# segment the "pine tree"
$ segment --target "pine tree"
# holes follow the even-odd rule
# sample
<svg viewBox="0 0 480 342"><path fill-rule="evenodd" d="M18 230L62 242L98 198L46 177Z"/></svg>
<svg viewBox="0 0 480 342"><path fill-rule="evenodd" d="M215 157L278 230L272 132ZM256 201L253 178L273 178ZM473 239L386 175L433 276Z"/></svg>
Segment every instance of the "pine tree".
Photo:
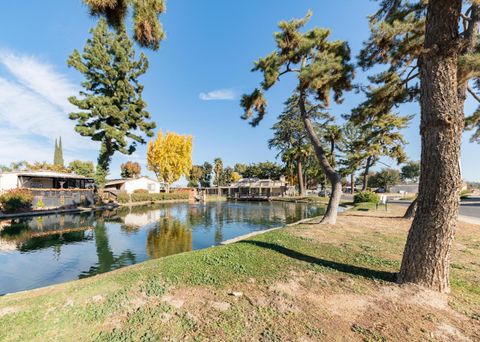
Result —
<svg viewBox="0 0 480 342"><path fill-rule="evenodd" d="M279 23L280 32L275 33L277 48L273 53L257 61L252 71L262 71L264 78L260 89L256 89L249 95L244 95L240 103L245 111L243 118L248 120L256 111L257 115L250 122L254 126L259 124L265 115L267 104L264 93L279 81L280 77L286 74L295 74L297 78L297 90L299 94L299 107L303 123L321 166L332 186L332 194L322 223L335 224L342 191L341 176L332 166L328 158L328 153L323 146L322 137L317 134L311 120L310 115L306 107L306 102L309 97L315 97L319 104L325 108L329 106L332 94L335 101L340 104L344 92L352 89L352 81L354 74L354 69L350 61L350 50L347 43L342 41L328 41L330 30L315 28L304 33L299 32L301 28L306 25L312 15L310 11L305 18L292 20L288 22L283 21Z"/></svg>
<svg viewBox="0 0 480 342"><path fill-rule="evenodd" d="M159 15L165 12L165 0L83 0L85 4L89 7L92 15L99 16L106 19L109 25L116 29L121 33L124 29L124 24L130 7L133 9L134 38L142 47L146 47L155 50L159 48L160 41L165 40L165 34L159 19Z"/></svg>
<svg viewBox="0 0 480 342"><path fill-rule="evenodd" d="M476 100L480 98L468 84L471 79L477 87L480 74L479 34L480 8L479 1L443 0L418 1L396 0L383 0L377 13L371 17L371 36L360 56L360 63L365 69L380 64L388 64L388 70L372 78L379 86L374 99L388 107L419 98L421 107L422 158L419 194L417 202L418 207L409 235L398 279L399 283L414 282L442 292L449 291L449 263L450 249L456 226L459 205L458 201L461 182L461 175L459 166L461 135L465 123L464 102L469 92ZM468 128L475 128L478 123L475 114L466 120Z"/></svg>
<svg viewBox="0 0 480 342"><path fill-rule="evenodd" d="M123 28L116 34L109 31L105 20L101 19L96 28L91 31L92 37L88 39L82 55L76 49L69 58L68 64L84 75L85 80L82 84L84 89L80 93L80 97L70 97L69 101L82 111L70 114L70 119L77 121L76 130L80 135L90 137L95 141L99 141L101 145L96 172L96 179L99 186L103 186L108 173L111 159L116 151L128 155L132 154L136 149L137 144L146 144L141 132L149 137L153 136L154 123L149 121L150 115L145 109L147 105L142 98L143 86L138 82L138 77L144 74L148 67L148 60L143 53L136 59L132 43Z"/></svg>
<svg viewBox="0 0 480 342"><path fill-rule="evenodd" d="M286 164L288 170L292 165L296 170L296 177L299 188L299 192L300 196L305 196L304 171L306 162L314 153L302 120L299 105L299 95L295 92L285 103L285 108L282 114L279 115L277 121L272 128L274 132L274 137L268 141L269 147L279 150L277 157L281 157L282 161ZM331 120L330 115L317 109L313 108L312 104L308 101L306 105L307 110L311 113L311 119L318 134L320 134L320 125L316 122L321 119L326 122Z"/></svg>

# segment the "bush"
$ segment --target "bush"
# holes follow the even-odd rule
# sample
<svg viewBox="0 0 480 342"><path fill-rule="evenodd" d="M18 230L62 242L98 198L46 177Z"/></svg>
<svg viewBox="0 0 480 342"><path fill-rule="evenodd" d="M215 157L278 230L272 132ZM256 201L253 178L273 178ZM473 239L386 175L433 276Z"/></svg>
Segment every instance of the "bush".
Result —
<svg viewBox="0 0 480 342"><path fill-rule="evenodd" d="M117 196L117 202L122 203L128 203L130 200L130 196L125 192L120 192Z"/></svg>
<svg viewBox="0 0 480 342"><path fill-rule="evenodd" d="M134 190L134 193L137 194L148 194L149 192L148 190L144 189L138 189Z"/></svg>
<svg viewBox="0 0 480 342"><path fill-rule="evenodd" d="M189 193L187 192L176 192L174 193L156 193L152 194L148 193L133 193L131 196L131 201L134 202L152 202L156 201L179 200L184 200L189 198Z"/></svg>
<svg viewBox="0 0 480 342"><path fill-rule="evenodd" d="M36 204L37 205L35 205L37 209L44 209L45 207L45 205L42 199L39 199Z"/></svg>
<svg viewBox="0 0 480 342"><path fill-rule="evenodd" d="M29 190L23 189L15 189L7 192L0 196L0 202L1 206L5 212L13 212L22 211L26 210L31 209L33 200L33 194Z"/></svg>
<svg viewBox="0 0 480 342"><path fill-rule="evenodd" d="M354 202L355 204L360 203L378 203L380 200L380 196L375 193L368 191L363 191L365 192L360 192L354 195Z"/></svg>
<svg viewBox="0 0 480 342"><path fill-rule="evenodd" d="M471 191L469 190L462 190L460 194L460 198L463 199L467 199L470 194L471 196Z"/></svg>

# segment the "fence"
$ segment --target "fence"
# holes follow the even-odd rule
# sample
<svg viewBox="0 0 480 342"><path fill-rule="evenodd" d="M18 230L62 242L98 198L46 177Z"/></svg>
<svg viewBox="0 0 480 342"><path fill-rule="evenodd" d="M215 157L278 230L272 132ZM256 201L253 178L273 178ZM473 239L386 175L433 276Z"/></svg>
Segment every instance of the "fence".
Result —
<svg viewBox="0 0 480 342"><path fill-rule="evenodd" d="M32 207L36 209L72 208L83 206L88 206L94 204L94 191L91 189L29 189L32 193L34 197Z"/></svg>

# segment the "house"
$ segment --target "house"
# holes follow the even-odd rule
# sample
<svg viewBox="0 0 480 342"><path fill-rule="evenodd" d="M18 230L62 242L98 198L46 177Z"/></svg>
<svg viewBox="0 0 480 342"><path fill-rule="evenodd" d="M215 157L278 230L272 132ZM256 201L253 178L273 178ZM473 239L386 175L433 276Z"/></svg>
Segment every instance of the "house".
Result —
<svg viewBox="0 0 480 342"><path fill-rule="evenodd" d="M272 197L277 197L284 196L292 187L289 186L283 177L281 180L276 180L252 178L244 178L228 186L223 186L219 187L220 195L229 197L235 199L245 199L266 200ZM206 192L207 195L217 195L219 191L217 187L199 189Z"/></svg>
<svg viewBox="0 0 480 342"><path fill-rule="evenodd" d="M72 173L67 173L47 171L20 171L18 172L12 172L0 173L0 194L13 189L27 189L32 192L34 199L32 204L34 208L42 209L65 208L70 208L82 205L87 206L94 203L94 180L89 178Z"/></svg>
<svg viewBox="0 0 480 342"><path fill-rule="evenodd" d="M165 183L160 182L151 179L145 176L137 178L132 178L108 180L104 188L105 191L118 192L125 192L129 194L133 193L137 190L145 190L151 193L159 193L166 190Z"/></svg>

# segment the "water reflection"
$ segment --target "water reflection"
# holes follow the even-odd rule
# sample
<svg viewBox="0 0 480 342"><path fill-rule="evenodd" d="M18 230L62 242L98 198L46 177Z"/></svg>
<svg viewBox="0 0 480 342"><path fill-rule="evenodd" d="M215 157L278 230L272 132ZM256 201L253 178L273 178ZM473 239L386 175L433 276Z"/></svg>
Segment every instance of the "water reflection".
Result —
<svg viewBox="0 0 480 342"><path fill-rule="evenodd" d="M243 234L322 214L323 208L305 204L277 203L218 202L203 204L168 204L142 207L122 208L112 211L79 214L51 215L18 220L0 221L0 293L13 292L95 275L147 260L207 247Z"/></svg>

